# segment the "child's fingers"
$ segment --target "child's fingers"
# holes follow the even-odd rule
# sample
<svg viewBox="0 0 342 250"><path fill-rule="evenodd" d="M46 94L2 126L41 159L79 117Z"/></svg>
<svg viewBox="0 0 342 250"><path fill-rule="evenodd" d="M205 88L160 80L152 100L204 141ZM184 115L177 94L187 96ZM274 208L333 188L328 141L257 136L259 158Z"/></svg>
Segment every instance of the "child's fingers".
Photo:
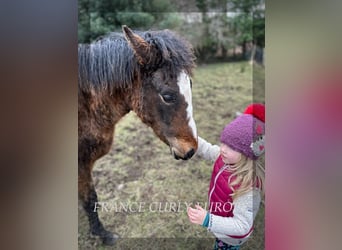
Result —
<svg viewBox="0 0 342 250"><path fill-rule="evenodd" d="M188 207L188 212L195 213L197 213L198 212L198 208L196 208Z"/></svg>
<svg viewBox="0 0 342 250"><path fill-rule="evenodd" d="M197 205L195 205L195 208L190 207L189 205L188 210L189 211L190 210L194 212L195 211L200 210L204 210L201 206Z"/></svg>
<svg viewBox="0 0 342 250"><path fill-rule="evenodd" d="M195 208L188 207L187 210L188 217L191 223L197 224L201 224L203 220L202 215L204 210L206 212L203 208L197 205L194 205L197 207Z"/></svg>
<svg viewBox="0 0 342 250"><path fill-rule="evenodd" d="M201 206L197 205L194 206L199 210L204 210Z"/></svg>
<svg viewBox="0 0 342 250"><path fill-rule="evenodd" d="M197 217L193 216L189 216L189 218L190 222L195 223L197 223L198 220Z"/></svg>
<svg viewBox="0 0 342 250"><path fill-rule="evenodd" d="M187 210L188 217L190 221L190 222L198 224L198 210L196 209L194 209L190 207L188 207L188 212Z"/></svg>
<svg viewBox="0 0 342 250"><path fill-rule="evenodd" d="M188 210L188 215L195 216L197 214L197 210L191 208L191 209Z"/></svg>
<svg viewBox="0 0 342 250"><path fill-rule="evenodd" d="M194 214L190 213L188 213L188 217L191 222L195 222L193 221L197 218L196 217Z"/></svg>
<svg viewBox="0 0 342 250"><path fill-rule="evenodd" d="M189 216L193 216L195 214L194 209L193 209L190 207L188 207L187 213Z"/></svg>
<svg viewBox="0 0 342 250"><path fill-rule="evenodd" d="M190 215L191 216L188 216L191 222L193 222L195 219L195 217Z"/></svg>

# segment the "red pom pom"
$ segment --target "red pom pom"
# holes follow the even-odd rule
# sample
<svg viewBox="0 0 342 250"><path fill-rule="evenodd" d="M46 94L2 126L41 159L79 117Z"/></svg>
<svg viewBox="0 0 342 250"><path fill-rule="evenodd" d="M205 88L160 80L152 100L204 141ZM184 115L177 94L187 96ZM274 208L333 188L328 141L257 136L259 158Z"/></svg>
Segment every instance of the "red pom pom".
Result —
<svg viewBox="0 0 342 250"><path fill-rule="evenodd" d="M257 118L258 119L265 123L265 106L263 104L257 103L255 104L251 104L245 109L244 114L250 114Z"/></svg>

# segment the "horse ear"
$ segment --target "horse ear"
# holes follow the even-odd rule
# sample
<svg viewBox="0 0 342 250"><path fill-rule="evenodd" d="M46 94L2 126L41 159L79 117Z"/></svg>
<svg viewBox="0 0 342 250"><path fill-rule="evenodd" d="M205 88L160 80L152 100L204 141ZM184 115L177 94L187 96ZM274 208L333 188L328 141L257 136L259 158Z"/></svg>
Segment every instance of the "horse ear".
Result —
<svg viewBox="0 0 342 250"><path fill-rule="evenodd" d="M123 25L122 28L123 32L128 43L133 50L136 57L137 57L139 64L143 65L147 64L150 60L150 51L151 47L143 38L136 34L129 28L125 25Z"/></svg>

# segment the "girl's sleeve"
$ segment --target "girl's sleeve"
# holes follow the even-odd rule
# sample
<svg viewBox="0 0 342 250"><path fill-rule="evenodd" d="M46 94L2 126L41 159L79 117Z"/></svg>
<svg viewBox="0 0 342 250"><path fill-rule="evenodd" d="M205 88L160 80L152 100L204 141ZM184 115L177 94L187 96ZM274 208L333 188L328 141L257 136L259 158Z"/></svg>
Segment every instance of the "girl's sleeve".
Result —
<svg viewBox="0 0 342 250"><path fill-rule="evenodd" d="M261 200L260 192L256 190L253 190L237 198L234 202L234 208L233 212L234 216L232 217L223 217L211 214L210 215L208 229L211 232L234 236L242 236L247 235L253 225L253 222L257 213L258 212Z"/></svg>
<svg viewBox="0 0 342 250"><path fill-rule="evenodd" d="M200 137L198 137L198 149L196 154L201 157L207 160L209 160L213 162L216 160L220 153L220 147L217 145L213 145L202 138Z"/></svg>

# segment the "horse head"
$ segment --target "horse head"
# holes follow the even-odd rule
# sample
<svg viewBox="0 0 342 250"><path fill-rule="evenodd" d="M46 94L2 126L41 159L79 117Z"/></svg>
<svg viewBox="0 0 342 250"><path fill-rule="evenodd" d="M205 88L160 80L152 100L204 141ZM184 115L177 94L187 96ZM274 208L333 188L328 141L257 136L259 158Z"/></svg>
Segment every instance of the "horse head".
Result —
<svg viewBox="0 0 342 250"><path fill-rule="evenodd" d="M190 44L180 38L170 31L164 31L140 33L135 33L126 26L123 26L123 32L130 47L133 51L136 60L139 65L139 74L135 77L137 78L135 87L136 99L133 109L144 123L151 127L157 136L170 147L171 152L176 159L181 159L186 160L192 158L198 147L196 126L193 116L191 84L191 70L194 66L194 57Z"/></svg>

